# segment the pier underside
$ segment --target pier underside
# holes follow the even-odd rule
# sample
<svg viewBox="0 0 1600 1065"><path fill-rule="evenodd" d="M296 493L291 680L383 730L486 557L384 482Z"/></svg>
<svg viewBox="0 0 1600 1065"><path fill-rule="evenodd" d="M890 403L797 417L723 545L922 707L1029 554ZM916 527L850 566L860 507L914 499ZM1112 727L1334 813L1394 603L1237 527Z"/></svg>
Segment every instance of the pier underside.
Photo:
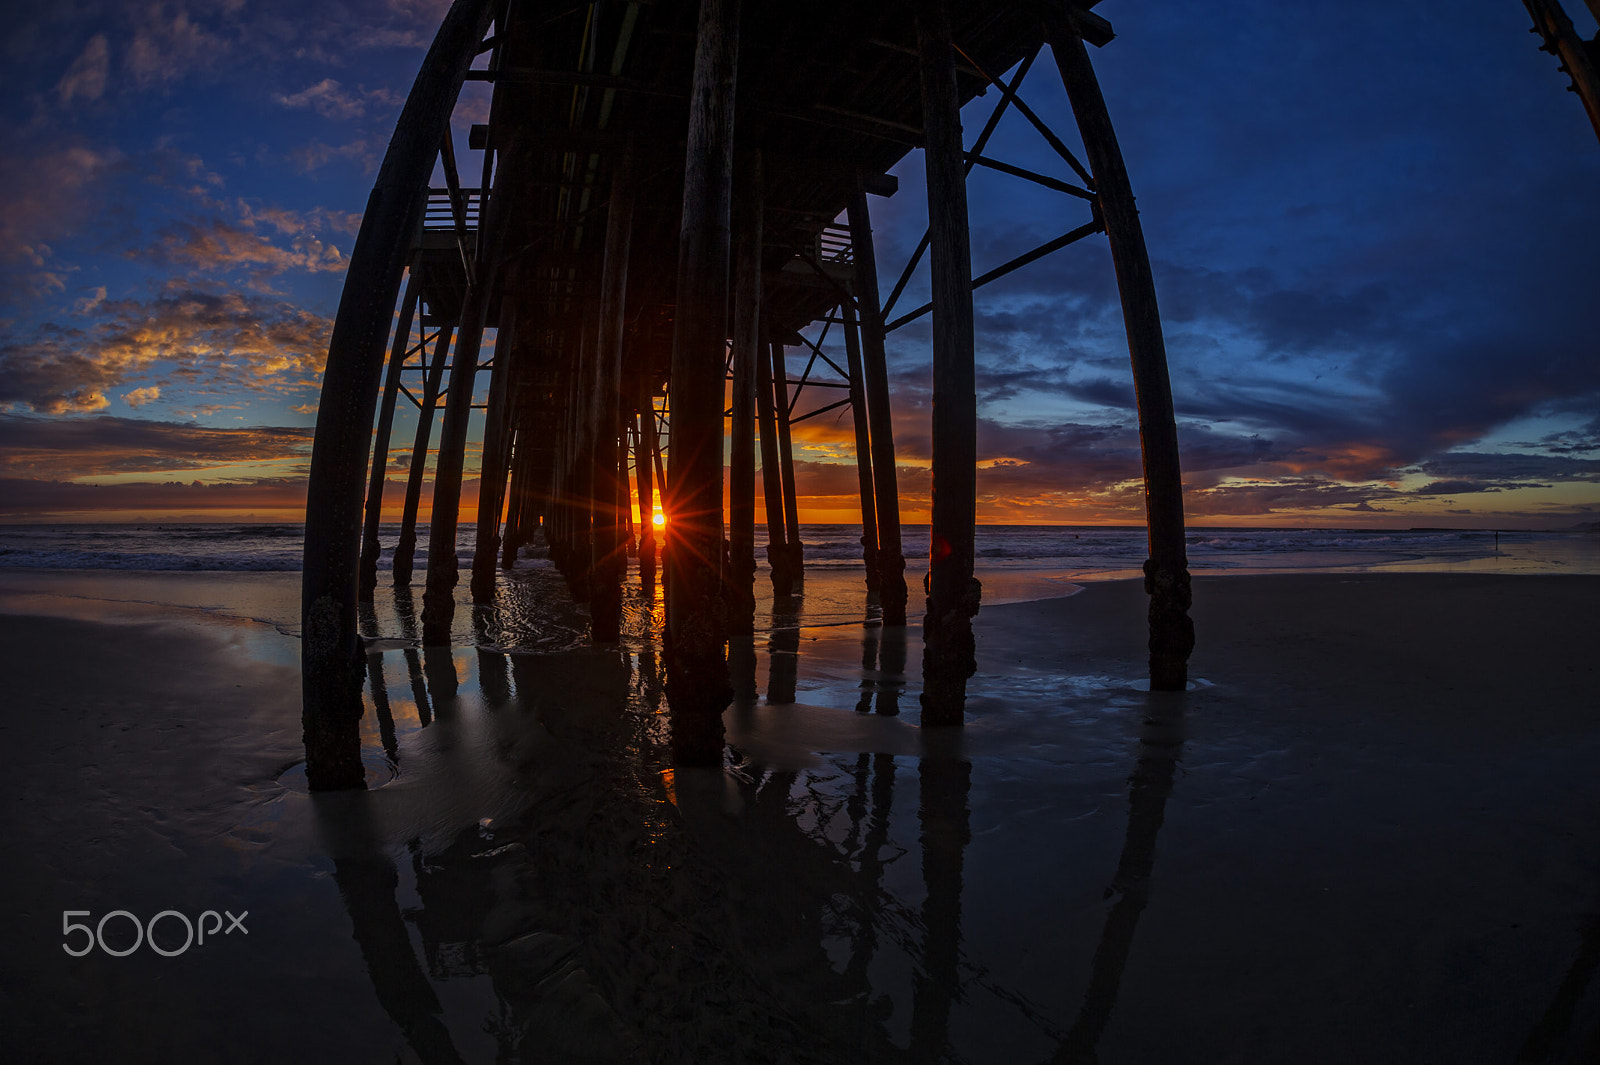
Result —
<svg viewBox="0 0 1600 1065"><path fill-rule="evenodd" d="M481 407L483 452L470 582L474 601L493 600L496 575L539 530L575 598L587 602L595 642L616 642L630 547L646 580L656 580L655 499L664 513L665 644L675 754L682 763L720 764L728 686L725 639L751 626L758 446L772 578L779 593L794 593L804 579L790 424L846 404L853 415L868 584L886 626L905 625L908 614L885 336L931 312L933 360L932 548L926 577L924 725L960 725L973 658L971 623L982 594L973 574L976 438L973 289L1070 244L1105 233L1117 272L1138 395L1150 521L1150 670L1154 688L1182 689L1192 634L1176 439L1159 318L1131 189L1085 46L1110 42L1111 26L1081 2L955 5L943 0L766 5L724 0L555 4L458 0L447 15L402 114L362 224L332 340L312 464L303 591L305 721L311 784L327 789L360 784L355 735L363 657L355 612L378 584L378 531L395 404L409 400L421 410L393 579L409 585L426 454L436 447L422 640L447 643L459 577L455 551L468 432ZM981 277L972 277L964 176L979 165L1043 185L1081 204L1081 225ZM890 169L913 150L924 152L929 225L921 249L892 286L881 286L869 202L898 191ZM983 154L995 125L1006 112L1037 126L1060 157L1060 175L1035 173ZM1016 89L1043 56L1063 80L1085 150L1078 159ZM492 85L488 122L471 125L465 146L452 135L451 114L464 81ZM908 276L925 253L933 282L929 305L893 315ZM963 107L982 95L991 103L981 133L963 135ZM802 331L821 322L844 343L831 355ZM807 360L798 379L789 369L789 347Z"/></svg>

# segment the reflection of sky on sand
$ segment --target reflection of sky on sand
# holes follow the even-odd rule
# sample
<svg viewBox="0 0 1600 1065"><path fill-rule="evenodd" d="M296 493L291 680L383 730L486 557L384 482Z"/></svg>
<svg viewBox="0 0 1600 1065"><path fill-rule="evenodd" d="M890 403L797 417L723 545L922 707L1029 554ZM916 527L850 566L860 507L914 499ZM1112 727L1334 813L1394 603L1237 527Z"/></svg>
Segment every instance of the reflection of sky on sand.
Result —
<svg viewBox="0 0 1600 1065"><path fill-rule="evenodd" d="M83 597L76 585L34 585L10 605L40 610L53 586L62 612L101 610L114 593L135 634L160 617L168 654L189 647L226 693L235 667L263 705L155 700L160 714L191 715L130 766L96 754L108 809L148 792L113 825L134 839L153 832L181 862L129 846L117 875L105 876L94 848L61 845L94 819L42 829L58 866L84 879L32 908L161 909L169 885L237 900L257 915L249 951L165 971L138 991L127 968L112 986L145 1011L187 1017L173 997L208 983L252 993L347 1057L434 1060L620 1060L641 1045L657 1060L921 1061L948 1055L973 1062L1242 1060L1510 1060L1532 1031L1559 1047L1578 1043L1599 1016L1572 916L1600 887L1594 862L1600 798L1591 782L1600 744L1583 712L1526 678L1497 698L1446 693L1482 655L1458 636L1445 642L1455 673L1367 683L1396 649L1322 636L1254 662L1201 645L1202 670L1217 683L1178 698L1139 691L1143 597L1135 583L1099 584L1065 601L984 610L966 730L918 730L919 631L808 623L844 592L816 576L734 648L727 771L672 770L657 654L643 633L654 599L633 600L633 632L619 649L564 649L577 615L529 579L494 613L461 610L467 633L456 648L412 647L414 603L380 589L362 727L373 790L312 798L296 789L295 642L269 625L241 622L283 592L269 579L245 602L227 602L229 583L162 579ZM85 970L66 969L39 938L40 987L71 995ZM223 770L179 789L174 768L203 754ZM282 1039L240 1043L236 1060L282 1060ZM1354 599L1398 576L1318 586ZM1551 997L1559 991L1578 1003L1571 1041ZM528 633L548 641L549 651L515 650Z"/></svg>
<svg viewBox="0 0 1600 1065"><path fill-rule="evenodd" d="M1417 572L1508 574L1600 574L1600 536L1546 533L1427 530L1408 532L1194 529L1190 537L1190 567L1196 576L1219 574ZM27 609L71 613L70 599L83 601L74 617L137 616L143 605L184 607L212 617L264 623L288 634L299 633L299 573L268 571L19 568L14 559L0 571L0 610L21 610L21 595L35 595ZM1020 537L1019 555L980 556L976 564L985 606L1073 595L1082 584L1141 578L1142 539L1126 530L1083 530L1081 540L1051 529L1006 530L998 527L979 530L1000 545ZM498 575L497 608L488 626L477 623L465 584L458 587L451 643L548 652L586 644L587 608L572 605L561 578L547 558L526 557ZM757 627L855 625L877 614L867 599L861 562L852 555L808 559L804 584L790 604L774 604L768 568L761 561L754 585ZM410 606L386 590L376 600L362 630L369 637L415 640L415 605ZM624 631L629 645L637 649L660 624L660 589L645 597L633 583L624 605ZM836 553L854 527L807 526ZM908 574L912 618L923 610L918 558L911 558ZM158 549L165 535L195 538L199 527L135 530ZM294 553L294 537L277 537L278 550ZM1081 542L1094 547L1076 555L1062 546ZM913 540L926 535L926 527L906 527ZM422 570L417 571L414 595L420 600ZM218 538L230 551L238 548L226 535ZM258 649L268 655L275 645L269 640ZM1045 558L1046 548L1066 553Z"/></svg>

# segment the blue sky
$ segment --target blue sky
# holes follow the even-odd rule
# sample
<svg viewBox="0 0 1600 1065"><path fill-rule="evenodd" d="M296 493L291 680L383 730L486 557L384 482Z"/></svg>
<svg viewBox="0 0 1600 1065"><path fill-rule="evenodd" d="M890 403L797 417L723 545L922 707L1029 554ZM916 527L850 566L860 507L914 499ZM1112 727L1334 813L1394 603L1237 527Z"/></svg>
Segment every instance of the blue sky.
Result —
<svg viewBox="0 0 1600 1065"><path fill-rule="evenodd" d="M1592 325L1600 284L1600 144L1517 0L1420 3L1106 2L1098 7L1120 36L1093 54L1129 165L1155 270L1176 393L1192 521L1217 523L1557 527L1595 518L1600 506L1600 349ZM57 3L14 15L2 41L0 191L0 516L153 516L206 512L293 517L329 326L362 206L398 109L445 4L420 0L339 4L182 1L156 4ZM1093 237L979 292L980 514L1007 521L1132 521L1140 517L1131 384L1106 244ZM1083 202L981 170L969 182L976 272L1088 220ZM905 489L914 506L927 481L927 320L894 333L891 348ZM873 203L885 292L923 228L917 153L900 166L901 193ZM838 508L855 475L838 464L848 423L817 419L801 435L805 494L818 514ZM1066 178L1072 176L1026 122L1009 117L986 154ZM1028 78L1022 96L1075 147L1071 114L1047 55ZM487 92L469 85L457 125L483 118ZM970 141L996 95L988 94L964 118ZM918 276L899 306L922 303ZM1569 3L1585 37L1594 22Z"/></svg>

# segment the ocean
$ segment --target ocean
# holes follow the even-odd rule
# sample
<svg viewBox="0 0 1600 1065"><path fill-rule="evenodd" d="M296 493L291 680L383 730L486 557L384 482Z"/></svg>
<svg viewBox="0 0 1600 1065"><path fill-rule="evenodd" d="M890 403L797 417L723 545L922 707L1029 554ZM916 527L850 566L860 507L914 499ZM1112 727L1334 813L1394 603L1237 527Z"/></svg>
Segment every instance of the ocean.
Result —
<svg viewBox="0 0 1600 1065"><path fill-rule="evenodd" d="M1190 568L1196 574L1354 569L1471 568L1497 572L1600 572L1600 537L1593 532L1550 532L1463 530L1373 530L1193 527L1186 538ZM301 563L303 526L298 524L49 524L0 526L0 568L164 571L297 572ZM1048 570L1068 579L1101 580L1137 576L1146 553L1143 527L989 525L975 530L978 572ZM802 525L806 564L814 570L860 569L860 525ZM902 529L909 574L927 557L928 526L907 524ZM475 524L462 523L457 537L457 556L470 557L475 540ZM379 527L387 561L400 528L395 523ZM420 571L426 565L427 525L420 526L416 563Z"/></svg>
<svg viewBox="0 0 1600 1065"><path fill-rule="evenodd" d="M297 635L303 526L296 524L69 524L0 526L0 574L13 599L24 593L122 605L152 603L263 622L286 634ZM1600 574L1600 535L1590 532L1447 530L1370 530L1194 527L1186 538L1193 575L1414 570L1487 573ZM976 566L985 606L1071 595L1084 582L1138 578L1147 550L1141 527L981 526L976 531ZM582 608L571 603L553 566L534 549L502 577L493 615L472 609L464 579L458 589L456 644L519 650L554 650L580 645L588 623ZM774 602L764 560L756 580L758 628L767 631L860 623L877 615L865 592L859 525L802 525L807 580L802 595ZM415 640L417 596L395 592L388 580L389 560L400 527L382 525L379 595L363 625L368 637ZM923 607L918 587L927 556L928 528L902 527L913 616ZM659 622L660 597L640 594L635 577L627 602L627 629L638 642ZM475 525L465 522L459 529L456 552L465 566L474 548ZM425 579L427 530L420 527L414 589Z"/></svg>

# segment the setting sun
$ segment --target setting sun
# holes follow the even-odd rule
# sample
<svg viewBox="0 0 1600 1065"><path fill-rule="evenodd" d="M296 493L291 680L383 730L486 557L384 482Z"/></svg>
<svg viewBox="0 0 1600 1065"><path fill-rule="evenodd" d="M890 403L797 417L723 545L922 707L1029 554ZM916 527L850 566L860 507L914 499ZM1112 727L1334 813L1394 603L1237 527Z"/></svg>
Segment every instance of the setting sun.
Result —
<svg viewBox="0 0 1600 1065"><path fill-rule="evenodd" d="M663 526L666 522L665 516L663 512L659 510L656 510L653 515L652 521L655 526Z"/></svg>

